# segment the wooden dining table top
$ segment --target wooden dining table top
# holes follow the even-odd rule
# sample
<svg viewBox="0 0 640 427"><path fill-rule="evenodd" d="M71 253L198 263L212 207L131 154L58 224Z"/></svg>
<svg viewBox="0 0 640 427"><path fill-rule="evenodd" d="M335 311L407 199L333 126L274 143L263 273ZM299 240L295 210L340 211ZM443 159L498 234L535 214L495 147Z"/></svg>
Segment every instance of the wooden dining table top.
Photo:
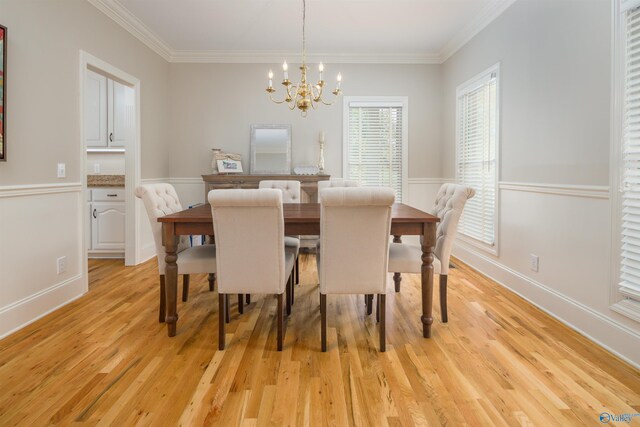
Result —
<svg viewBox="0 0 640 427"><path fill-rule="evenodd" d="M283 214L285 222L292 223L319 222L320 218L320 203L285 203L283 206ZM213 217L209 203L198 206L158 218L158 221L164 223L196 223L211 222ZM407 205L399 203L392 205L392 223L435 223L440 221L438 217Z"/></svg>

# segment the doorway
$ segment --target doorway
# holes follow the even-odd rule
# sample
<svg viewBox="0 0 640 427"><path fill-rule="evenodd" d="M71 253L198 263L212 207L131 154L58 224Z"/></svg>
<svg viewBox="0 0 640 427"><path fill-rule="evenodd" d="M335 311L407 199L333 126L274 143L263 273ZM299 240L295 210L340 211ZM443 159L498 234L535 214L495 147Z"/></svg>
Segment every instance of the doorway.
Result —
<svg viewBox="0 0 640 427"><path fill-rule="evenodd" d="M81 163L83 195L81 199L83 240L83 266L88 290L88 257L109 258L121 258L128 267L139 263L139 227L140 211L133 192L140 183L140 80L86 52L80 50L80 113Z"/></svg>

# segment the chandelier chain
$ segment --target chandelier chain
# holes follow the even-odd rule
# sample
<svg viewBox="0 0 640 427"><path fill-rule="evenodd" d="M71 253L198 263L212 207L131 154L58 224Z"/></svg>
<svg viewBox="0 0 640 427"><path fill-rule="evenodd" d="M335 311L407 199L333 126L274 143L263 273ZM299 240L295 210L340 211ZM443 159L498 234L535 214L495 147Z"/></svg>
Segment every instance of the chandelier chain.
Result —
<svg viewBox="0 0 640 427"><path fill-rule="evenodd" d="M302 27L303 39L303 64L307 63L306 62L306 33L305 29L306 19L306 0L303 0L303 23Z"/></svg>

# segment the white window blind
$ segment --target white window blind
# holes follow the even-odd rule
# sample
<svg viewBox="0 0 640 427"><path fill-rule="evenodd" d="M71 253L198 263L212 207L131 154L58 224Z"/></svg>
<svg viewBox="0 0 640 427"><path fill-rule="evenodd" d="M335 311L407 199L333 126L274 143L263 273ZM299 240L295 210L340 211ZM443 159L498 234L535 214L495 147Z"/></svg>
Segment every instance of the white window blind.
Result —
<svg viewBox="0 0 640 427"><path fill-rule="evenodd" d="M396 202L402 202L403 196L403 169L403 151L405 143L402 138L405 133L403 118L405 113L403 103L350 102L348 106L348 118L347 143L345 157L347 179L357 180L362 186L384 186L394 188L396 195Z"/></svg>
<svg viewBox="0 0 640 427"><path fill-rule="evenodd" d="M457 106L458 110L457 121L457 178L459 183L472 187L477 193L467 202L459 224L459 232L487 246L495 246L496 185L497 119L498 115L497 100L497 71L490 71L475 79L470 83L458 89Z"/></svg>
<svg viewBox="0 0 640 427"><path fill-rule="evenodd" d="M625 299L640 303L640 9L636 9L625 11L625 46L624 53L625 57L624 118L622 155L622 175L624 180L622 195L622 233L620 291Z"/></svg>

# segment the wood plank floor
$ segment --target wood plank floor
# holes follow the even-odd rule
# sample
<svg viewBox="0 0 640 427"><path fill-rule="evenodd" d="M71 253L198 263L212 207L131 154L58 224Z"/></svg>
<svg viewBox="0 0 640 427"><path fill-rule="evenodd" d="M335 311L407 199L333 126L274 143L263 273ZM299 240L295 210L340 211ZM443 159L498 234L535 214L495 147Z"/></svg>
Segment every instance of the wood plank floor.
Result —
<svg viewBox="0 0 640 427"><path fill-rule="evenodd" d="M90 261L90 293L0 342L0 425L201 425L334 425L338 426L485 425L600 425L599 414L605 411L615 414L640 412L640 373L503 288L461 265L450 273L449 324L441 324L437 306L433 339L422 339L419 320L419 276L404 274L401 293L395 294L390 276L387 300L387 353L379 353L375 315L365 316L363 297L328 296L328 353L321 353L317 279L314 256L301 256L301 286L297 288L293 314L287 321L284 352L276 352L275 299L256 296L241 317L233 302L225 352L217 351L217 294L209 292L205 275L192 276L190 301L179 305L180 318L176 338L167 338L165 325L157 322L158 290L155 259L137 267L123 267L121 261Z"/></svg>

